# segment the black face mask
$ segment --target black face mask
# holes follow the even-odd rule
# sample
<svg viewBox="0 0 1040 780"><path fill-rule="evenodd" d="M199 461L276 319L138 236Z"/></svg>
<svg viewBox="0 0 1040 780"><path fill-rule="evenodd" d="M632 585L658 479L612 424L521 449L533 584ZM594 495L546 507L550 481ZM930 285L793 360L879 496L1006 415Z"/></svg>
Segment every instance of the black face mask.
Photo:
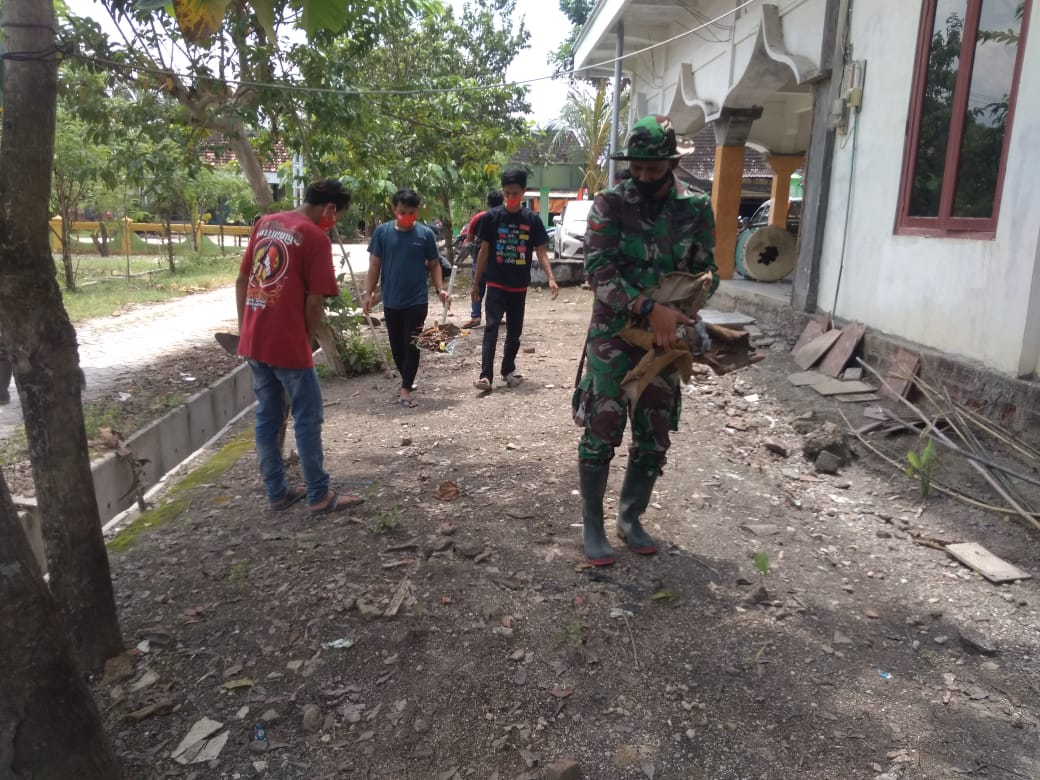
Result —
<svg viewBox="0 0 1040 780"><path fill-rule="evenodd" d="M651 199L663 188L665 184L671 181L672 177L672 171L668 170L663 176L656 180L648 181L642 181L633 179L633 182L643 199Z"/></svg>

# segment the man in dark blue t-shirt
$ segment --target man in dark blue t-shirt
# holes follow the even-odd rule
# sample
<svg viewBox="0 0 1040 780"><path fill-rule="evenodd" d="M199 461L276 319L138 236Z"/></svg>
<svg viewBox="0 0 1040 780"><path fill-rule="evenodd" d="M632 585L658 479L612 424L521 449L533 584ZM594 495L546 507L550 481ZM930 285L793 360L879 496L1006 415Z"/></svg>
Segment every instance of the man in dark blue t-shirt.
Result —
<svg viewBox="0 0 1040 780"><path fill-rule="evenodd" d="M489 209L480 222L480 245L471 296L472 301L479 300L479 281L483 275L486 285L485 307L486 323L482 346L481 374L473 386L483 392L491 392L499 328L504 314L506 318L506 334L501 374L508 387L514 387L524 380L516 370L515 360L519 351L525 310L526 293L530 283L531 264L535 254L547 278L553 300L558 296L558 288L546 251L548 237L544 224L538 214L522 205L523 195L527 185L527 172L522 169L509 169L502 173L501 180L504 205Z"/></svg>
<svg viewBox="0 0 1040 780"><path fill-rule="evenodd" d="M413 190L401 189L393 195L395 219L380 225L374 231L368 247L370 256L363 310L367 315L375 301L375 289L378 281L382 294L385 323L393 357L401 377L398 402L404 407L413 408L417 405L411 394L419 363L420 352L415 339L421 334L428 311L427 273L431 276L439 299L445 303L450 302L449 293L444 288L442 271L433 230L424 225L416 224L420 198Z"/></svg>

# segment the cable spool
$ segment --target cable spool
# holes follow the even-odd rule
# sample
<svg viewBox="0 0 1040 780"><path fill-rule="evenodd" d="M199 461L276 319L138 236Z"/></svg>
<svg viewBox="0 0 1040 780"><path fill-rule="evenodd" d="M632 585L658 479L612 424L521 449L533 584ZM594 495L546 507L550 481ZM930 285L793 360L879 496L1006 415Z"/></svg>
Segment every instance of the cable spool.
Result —
<svg viewBox="0 0 1040 780"><path fill-rule="evenodd" d="M785 277L794 270L797 263L796 240L786 229L766 226L750 233L742 243L738 256L737 271L753 280L765 282L777 281Z"/></svg>

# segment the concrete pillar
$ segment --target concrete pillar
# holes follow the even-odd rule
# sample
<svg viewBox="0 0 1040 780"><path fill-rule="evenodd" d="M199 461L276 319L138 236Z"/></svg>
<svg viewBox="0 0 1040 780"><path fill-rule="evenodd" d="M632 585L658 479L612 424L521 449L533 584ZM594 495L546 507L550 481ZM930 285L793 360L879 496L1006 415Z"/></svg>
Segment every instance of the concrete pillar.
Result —
<svg viewBox="0 0 1040 780"><path fill-rule="evenodd" d="M791 304L796 312L817 312L821 256L825 233L835 142L835 130L829 126L830 108L840 89L842 66L846 42L848 13L851 0L827 0L824 18L820 63L821 72L827 74L813 85L813 116L806 176L803 181L804 195L799 232L799 257L793 284Z"/></svg>
<svg viewBox="0 0 1040 780"><path fill-rule="evenodd" d="M715 259L722 279L732 279L734 274L735 254L745 155L745 144L753 121L762 115L761 106L743 109L723 109L719 117L712 122L716 143L716 151L712 193L712 203L716 226Z"/></svg>
<svg viewBox="0 0 1040 780"><path fill-rule="evenodd" d="M766 160L774 172L771 189L771 199L772 203L770 213L769 226L786 228L786 221L789 203L789 195L791 175L804 164L804 155L773 155Z"/></svg>

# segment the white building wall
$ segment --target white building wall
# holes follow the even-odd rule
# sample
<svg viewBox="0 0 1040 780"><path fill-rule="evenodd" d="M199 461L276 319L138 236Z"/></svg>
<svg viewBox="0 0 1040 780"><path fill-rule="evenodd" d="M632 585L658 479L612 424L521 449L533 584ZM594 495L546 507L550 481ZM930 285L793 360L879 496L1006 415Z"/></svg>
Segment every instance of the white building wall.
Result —
<svg viewBox="0 0 1040 780"><path fill-rule="evenodd" d="M978 361L1013 376L1037 372L1040 355L1040 111L1040 3L1034 1L1021 73L996 239L978 240L894 235L894 231L921 4L921 0L860 0L854 2L850 31L853 58L867 60L862 111L858 119L858 138L842 137L836 147L821 267L819 306L841 318L863 322L874 329ZM856 170L850 182L854 153Z"/></svg>

